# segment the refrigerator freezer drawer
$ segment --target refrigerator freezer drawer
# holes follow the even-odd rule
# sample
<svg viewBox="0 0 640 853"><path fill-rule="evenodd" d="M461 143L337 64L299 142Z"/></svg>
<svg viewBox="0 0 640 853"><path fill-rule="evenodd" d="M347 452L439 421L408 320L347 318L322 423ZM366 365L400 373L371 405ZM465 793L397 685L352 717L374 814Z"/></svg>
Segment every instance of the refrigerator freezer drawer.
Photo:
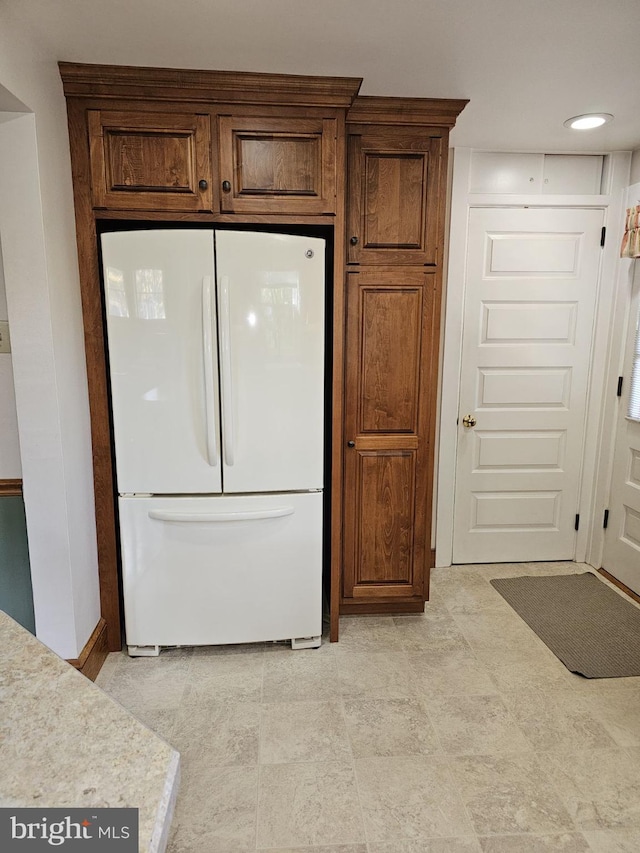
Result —
<svg viewBox="0 0 640 853"><path fill-rule="evenodd" d="M322 493L257 495L253 496L152 498L124 497L119 499L126 634L128 646L207 645L295 639L322 634Z"/></svg>

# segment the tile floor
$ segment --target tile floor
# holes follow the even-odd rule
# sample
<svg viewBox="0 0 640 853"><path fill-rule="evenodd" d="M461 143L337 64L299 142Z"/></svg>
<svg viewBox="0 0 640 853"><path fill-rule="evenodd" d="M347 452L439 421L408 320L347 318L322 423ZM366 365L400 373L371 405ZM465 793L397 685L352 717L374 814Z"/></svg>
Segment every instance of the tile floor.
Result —
<svg viewBox="0 0 640 853"><path fill-rule="evenodd" d="M529 853L540 851L634 853L640 850L640 678L588 680L569 673L487 582L491 577L583 571L587 567L569 563L453 567L433 571L431 599L424 615L343 618L340 643L297 652L280 645L165 650L158 658L129 659L124 653L110 654L97 683L182 753L182 776L169 853L238 853L261 850L284 853Z"/></svg>

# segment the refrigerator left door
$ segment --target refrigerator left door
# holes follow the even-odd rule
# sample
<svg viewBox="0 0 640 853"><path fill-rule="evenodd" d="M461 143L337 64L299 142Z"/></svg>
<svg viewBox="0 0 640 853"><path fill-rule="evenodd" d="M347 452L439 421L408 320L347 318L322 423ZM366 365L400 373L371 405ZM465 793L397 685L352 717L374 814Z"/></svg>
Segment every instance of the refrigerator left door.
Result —
<svg viewBox="0 0 640 853"><path fill-rule="evenodd" d="M214 494L221 492L220 438L213 231L207 230L151 230L102 234L103 269L118 492L163 494L194 493Z"/></svg>

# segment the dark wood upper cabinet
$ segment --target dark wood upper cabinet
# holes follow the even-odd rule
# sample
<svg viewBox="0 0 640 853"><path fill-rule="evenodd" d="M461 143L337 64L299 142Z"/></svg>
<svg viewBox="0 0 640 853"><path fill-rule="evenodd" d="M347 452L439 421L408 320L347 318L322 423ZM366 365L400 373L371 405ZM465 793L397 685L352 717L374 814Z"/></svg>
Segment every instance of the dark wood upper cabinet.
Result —
<svg viewBox="0 0 640 853"><path fill-rule="evenodd" d="M336 212L336 118L219 116L220 201L222 212L241 213L332 214Z"/></svg>
<svg viewBox="0 0 640 853"><path fill-rule="evenodd" d="M438 220L440 209L438 188L441 164L442 137L436 128L434 137L423 131L381 127L351 131L348 140L349 183L348 188L348 262L367 264L435 264L438 260Z"/></svg>
<svg viewBox="0 0 640 853"><path fill-rule="evenodd" d="M194 212L212 209L212 165L209 115L168 112L133 112L114 110L88 110L88 119L93 203L96 208L116 209L181 211Z"/></svg>

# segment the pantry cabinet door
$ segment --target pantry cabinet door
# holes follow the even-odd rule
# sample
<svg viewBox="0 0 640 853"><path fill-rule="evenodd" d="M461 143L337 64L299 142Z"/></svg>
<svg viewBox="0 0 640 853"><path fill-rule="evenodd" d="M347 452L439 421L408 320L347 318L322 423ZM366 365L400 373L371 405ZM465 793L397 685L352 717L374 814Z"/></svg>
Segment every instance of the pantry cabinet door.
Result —
<svg viewBox="0 0 640 853"><path fill-rule="evenodd" d="M422 611L427 574L426 559L428 535L428 440L431 375L430 354L432 315L433 274L419 270L388 272L365 271L348 273L347 357L345 479L344 568L342 612L353 612L383 604Z"/></svg>

